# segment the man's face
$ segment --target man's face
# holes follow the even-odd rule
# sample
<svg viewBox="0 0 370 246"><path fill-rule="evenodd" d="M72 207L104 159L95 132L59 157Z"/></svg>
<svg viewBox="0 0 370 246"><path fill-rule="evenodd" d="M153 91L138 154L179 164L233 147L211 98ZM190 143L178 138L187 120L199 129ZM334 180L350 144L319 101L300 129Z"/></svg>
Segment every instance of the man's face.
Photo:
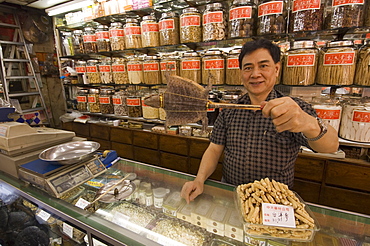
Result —
<svg viewBox="0 0 370 246"><path fill-rule="evenodd" d="M280 67L280 62L275 64L268 50L263 48L261 48L256 50L251 53L244 56L242 60L241 78L244 86L247 90L251 96L260 97L266 97L262 99L265 100L268 95L273 88L275 84L279 71Z"/></svg>

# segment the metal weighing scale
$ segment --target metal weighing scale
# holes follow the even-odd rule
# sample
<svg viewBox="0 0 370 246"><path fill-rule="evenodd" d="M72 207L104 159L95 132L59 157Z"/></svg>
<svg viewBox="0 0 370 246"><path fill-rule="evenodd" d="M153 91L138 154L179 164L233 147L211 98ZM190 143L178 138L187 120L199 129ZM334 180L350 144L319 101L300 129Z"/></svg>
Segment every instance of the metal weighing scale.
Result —
<svg viewBox="0 0 370 246"><path fill-rule="evenodd" d="M57 162L44 161L40 159L21 165L18 171L19 178L34 185L39 188L58 198L65 193L95 177L99 176L107 170L105 166L96 154L92 159L71 165L62 165Z"/></svg>

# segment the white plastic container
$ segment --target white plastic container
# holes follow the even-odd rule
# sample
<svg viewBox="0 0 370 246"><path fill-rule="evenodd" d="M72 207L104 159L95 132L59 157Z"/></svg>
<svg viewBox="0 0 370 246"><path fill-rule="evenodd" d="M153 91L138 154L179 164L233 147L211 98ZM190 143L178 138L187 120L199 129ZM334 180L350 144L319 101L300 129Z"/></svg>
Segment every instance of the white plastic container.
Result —
<svg viewBox="0 0 370 246"><path fill-rule="evenodd" d="M162 208L163 206L164 199L170 191L171 190L162 187L158 187L158 188L153 189L153 195L154 207L157 208Z"/></svg>

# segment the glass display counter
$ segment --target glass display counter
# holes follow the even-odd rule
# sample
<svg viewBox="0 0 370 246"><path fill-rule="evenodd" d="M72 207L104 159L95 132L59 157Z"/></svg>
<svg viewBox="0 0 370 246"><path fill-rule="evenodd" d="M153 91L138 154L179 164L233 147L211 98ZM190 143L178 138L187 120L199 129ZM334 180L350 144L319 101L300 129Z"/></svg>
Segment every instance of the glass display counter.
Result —
<svg viewBox="0 0 370 246"><path fill-rule="evenodd" d="M335 209L313 204L308 204L320 225L320 231L316 233L313 241L306 243L282 240L276 241L260 238L252 238L243 234L243 226L238 212L234 203L234 187L223 183L207 180L203 195L196 198L194 202L187 204L180 196L180 191L183 184L194 177L186 174L125 159L121 159L111 167L102 175L80 186L76 187L60 198L56 198L22 181L4 173L0 173L0 199L12 208L26 207L43 227L49 228L49 238L55 240L59 237L69 239L77 245L158 245L301 245L370 245L370 216ZM84 207L106 191L109 192L100 199L87 207ZM118 183L125 176L127 181ZM120 184L109 190L116 183ZM0 224L0 233L2 228Z"/></svg>

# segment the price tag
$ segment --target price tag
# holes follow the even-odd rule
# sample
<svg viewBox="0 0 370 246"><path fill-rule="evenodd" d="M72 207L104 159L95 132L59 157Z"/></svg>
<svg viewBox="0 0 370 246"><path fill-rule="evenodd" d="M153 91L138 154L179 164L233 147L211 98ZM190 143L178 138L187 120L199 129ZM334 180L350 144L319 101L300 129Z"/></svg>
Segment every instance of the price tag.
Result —
<svg viewBox="0 0 370 246"><path fill-rule="evenodd" d="M90 204L90 203L82 198L78 198L80 199L76 202L75 206L80 208L83 209Z"/></svg>
<svg viewBox="0 0 370 246"><path fill-rule="evenodd" d="M44 210L40 210L40 212L36 215L39 217L44 221L47 221L50 217L51 215L45 211Z"/></svg>
<svg viewBox="0 0 370 246"><path fill-rule="evenodd" d="M68 236L73 239L73 227L64 222L63 223L63 233L67 235Z"/></svg>
<svg viewBox="0 0 370 246"><path fill-rule="evenodd" d="M126 227L127 223L128 220L129 222L130 217L123 214L119 212L115 212L113 217L112 222L122 227Z"/></svg>
<svg viewBox="0 0 370 246"><path fill-rule="evenodd" d="M277 204L263 203L262 204L263 225L277 226L294 228L296 227L295 223L294 208L290 206L281 205Z"/></svg>

